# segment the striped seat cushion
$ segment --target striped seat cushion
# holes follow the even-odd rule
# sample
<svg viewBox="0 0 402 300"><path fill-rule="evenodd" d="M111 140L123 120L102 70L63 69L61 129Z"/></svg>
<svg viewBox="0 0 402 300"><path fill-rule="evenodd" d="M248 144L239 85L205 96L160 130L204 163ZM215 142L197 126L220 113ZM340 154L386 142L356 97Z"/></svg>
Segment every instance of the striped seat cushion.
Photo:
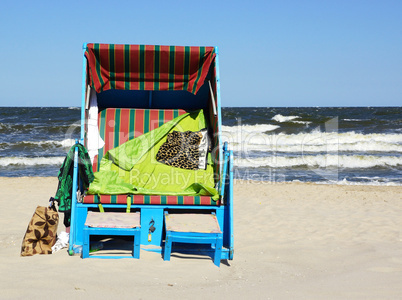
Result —
<svg viewBox="0 0 402 300"><path fill-rule="evenodd" d="M90 204L96 204L100 203L105 204L127 204L127 197L131 197L131 204L138 205L144 204L163 205L220 205L220 201L216 201L212 200L210 196L179 196L157 195L132 195L128 196L124 194L125 195L86 195L83 200L83 203Z"/></svg>

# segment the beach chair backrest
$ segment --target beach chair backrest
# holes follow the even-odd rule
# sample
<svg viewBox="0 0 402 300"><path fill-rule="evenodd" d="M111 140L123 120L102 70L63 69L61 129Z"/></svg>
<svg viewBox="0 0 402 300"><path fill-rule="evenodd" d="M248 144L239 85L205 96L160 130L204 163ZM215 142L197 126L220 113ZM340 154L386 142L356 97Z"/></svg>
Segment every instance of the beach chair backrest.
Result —
<svg viewBox="0 0 402 300"><path fill-rule="evenodd" d="M83 107L85 111L83 118L87 118L89 94L95 91L97 96L99 109L99 122L100 134L106 135L106 145L98 157L98 159L112 146L136 136L142 130L138 130L135 121L125 125L122 116L133 114L149 112L156 114L169 114L171 110L175 111L186 110L203 109L209 121L210 134L213 138L213 157L215 161L215 177L218 181L221 173L221 165L222 149L220 141L221 113L220 102L218 57L217 48L211 47L140 45L93 44L84 44L84 51L86 67L85 80L86 86L83 90ZM113 126L107 128L109 116L114 115L113 120L117 126L135 126L134 130L121 130ZM86 139L87 129L85 119L81 126L81 139ZM150 124L143 118L143 126ZM104 130L100 127L105 124Z"/></svg>

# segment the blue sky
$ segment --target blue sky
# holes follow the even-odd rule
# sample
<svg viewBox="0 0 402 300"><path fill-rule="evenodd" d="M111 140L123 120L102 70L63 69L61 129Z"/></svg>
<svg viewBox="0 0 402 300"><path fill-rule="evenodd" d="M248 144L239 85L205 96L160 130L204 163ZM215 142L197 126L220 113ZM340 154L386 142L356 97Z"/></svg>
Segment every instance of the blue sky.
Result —
<svg viewBox="0 0 402 300"><path fill-rule="evenodd" d="M267 106L272 107L295 106L402 106L402 0L344 0L210 1L98 1L3 1L0 5L0 94L0 106L79 106L81 97L82 63L82 43L87 42L174 45L195 45L218 46L220 53L221 93L223 106Z"/></svg>

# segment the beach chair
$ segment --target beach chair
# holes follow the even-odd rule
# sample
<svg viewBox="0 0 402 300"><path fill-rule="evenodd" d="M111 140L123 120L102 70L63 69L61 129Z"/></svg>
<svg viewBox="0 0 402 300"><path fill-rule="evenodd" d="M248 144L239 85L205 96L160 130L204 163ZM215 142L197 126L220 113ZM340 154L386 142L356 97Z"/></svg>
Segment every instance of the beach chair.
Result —
<svg viewBox="0 0 402 300"><path fill-rule="evenodd" d="M80 143L87 148L92 160L95 179L86 192L80 183L77 160L74 167L73 192L71 215L70 244L69 255L79 252L83 244L88 257L88 228L86 221L89 213L103 211L125 213L138 213L141 223L136 227L141 249L163 253L166 236L165 219L167 212L175 214L213 214L217 221L221 232L222 248L217 252L214 243L174 243L173 252L205 254L214 258L215 264L222 259L233 260L233 154L221 140L221 114L218 49L213 47L156 46L139 45L84 44ZM178 138L191 143L196 133L207 144L208 149L203 161L204 150L197 148L200 169L183 169L193 165L188 165L176 166L178 160L156 159L165 155L160 149L172 146L169 141ZM188 184L180 187L181 182L172 181L176 175L177 179L184 174L190 179ZM147 183L137 183L148 174ZM120 228L115 228L109 232L118 232ZM134 231L126 230L130 236Z"/></svg>

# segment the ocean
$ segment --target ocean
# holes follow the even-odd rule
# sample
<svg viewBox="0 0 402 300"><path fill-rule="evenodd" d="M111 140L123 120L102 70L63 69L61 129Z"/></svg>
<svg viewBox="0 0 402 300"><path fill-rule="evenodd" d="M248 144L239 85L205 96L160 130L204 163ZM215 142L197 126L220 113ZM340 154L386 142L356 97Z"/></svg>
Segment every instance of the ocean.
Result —
<svg viewBox="0 0 402 300"><path fill-rule="evenodd" d="M234 152L234 178L274 182L310 182L330 184L398 185L402 185L402 107L306 107L276 108L264 107L230 108L222 108L222 139L227 141ZM80 109L76 107L63 108L49 107L0 107L0 176L12 177L27 176L56 176L68 150L80 136Z"/></svg>

